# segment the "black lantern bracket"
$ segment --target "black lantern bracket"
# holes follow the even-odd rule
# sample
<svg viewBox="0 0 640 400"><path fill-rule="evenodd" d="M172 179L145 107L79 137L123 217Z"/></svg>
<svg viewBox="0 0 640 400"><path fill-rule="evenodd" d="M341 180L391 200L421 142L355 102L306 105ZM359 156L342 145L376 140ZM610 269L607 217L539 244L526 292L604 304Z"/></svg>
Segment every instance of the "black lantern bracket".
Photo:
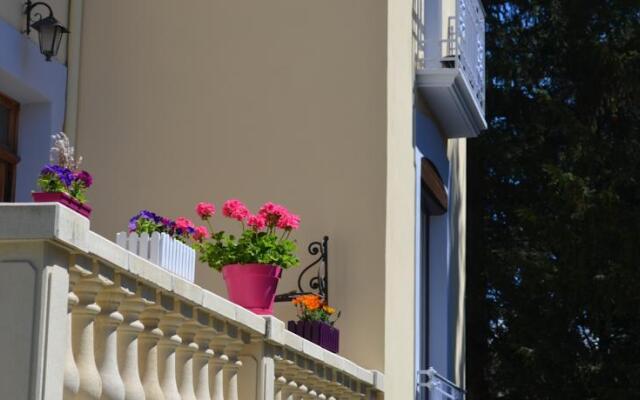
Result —
<svg viewBox="0 0 640 400"><path fill-rule="evenodd" d="M328 287L328 236L324 236L322 241L315 241L309 244L308 249L308 253L313 256L319 256L301 271L298 277L297 283L298 289L283 294L277 295L275 299L276 302L283 302L290 301L300 295L315 293L323 297L327 303L329 294ZM316 274L310 278L306 285L307 289L303 288L303 282L305 282L305 276L312 268L317 266L317 270Z"/></svg>
<svg viewBox="0 0 640 400"><path fill-rule="evenodd" d="M45 17L39 12L33 12L36 7L41 6L45 7L48 11L49 15L45 18L51 18L55 19L52 8L44 2L37 2L33 3L29 0L27 0L25 4L25 10L24 12L26 16L26 29L22 32L30 35L32 26L32 20L36 22L44 19Z"/></svg>
<svg viewBox="0 0 640 400"><path fill-rule="evenodd" d="M69 33L69 30L58 22L54 16L52 8L46 3L41 1L35 2L31 2L31 0L27 0L25 4L26 28L23 33L30 34L32 28L38 32L39 39L40 51L45 57L47 61L51 61L51 59L57 55L63 35ZM47 16L35 9L41 7L43 12L49 11Z"/></svg>

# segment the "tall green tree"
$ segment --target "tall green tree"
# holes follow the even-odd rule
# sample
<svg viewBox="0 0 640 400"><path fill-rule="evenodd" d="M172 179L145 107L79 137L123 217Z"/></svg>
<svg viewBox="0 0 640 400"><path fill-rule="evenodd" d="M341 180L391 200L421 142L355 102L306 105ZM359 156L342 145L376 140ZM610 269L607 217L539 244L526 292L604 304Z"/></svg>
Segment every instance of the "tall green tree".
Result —
<svg viewBox="0 0 640 400"><path fill-rule="evenodd" d="M511 1L487 0L487 83L489 131L469 142L468 279L467 387L469 400L506 399L640 399L640 0L545 0Z"/></svg>

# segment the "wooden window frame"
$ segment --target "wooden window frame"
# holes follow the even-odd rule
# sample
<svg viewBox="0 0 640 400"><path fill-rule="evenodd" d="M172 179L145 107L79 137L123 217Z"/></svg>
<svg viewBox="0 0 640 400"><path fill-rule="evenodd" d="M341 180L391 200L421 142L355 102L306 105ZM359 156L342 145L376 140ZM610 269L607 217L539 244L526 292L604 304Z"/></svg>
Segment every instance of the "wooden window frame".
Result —
<svg viewBox="0 0 640 400"><path fill-rule="evenodd" d="M441 215L447 212L448 206L448 195L442 179L435 166L430 160L426 158L422 160L421 171L422 184L428 209L431 215Z"/></svg>
<svg viewBox="0 0 640 400"><path fill-rule="evenodd" d="M11 171L10 170L12 188L10 188L11 194L10 201L15 201L16 177L17 164L21 161L18 155L18 123L20 107L19 103L4 94L0 92L0 106L9 109L8 147L0 146L0 160L10 165ZM4 190L2 190L2 198L0 198L0 203L5 200L4 196L5 196Z"/></svg>

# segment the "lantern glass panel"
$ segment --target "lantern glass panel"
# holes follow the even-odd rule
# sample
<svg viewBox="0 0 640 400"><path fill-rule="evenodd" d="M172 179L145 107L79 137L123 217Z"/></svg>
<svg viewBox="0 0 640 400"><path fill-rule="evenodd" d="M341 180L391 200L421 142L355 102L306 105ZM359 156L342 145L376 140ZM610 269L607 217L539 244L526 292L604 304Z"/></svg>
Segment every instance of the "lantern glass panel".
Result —
<svg viewBox="0 0 640 400"><path fill-rule="evenodd" d="M53 25L44 25L44 24L39 27L39 41L40 49L41 53L47 57L47 59L54 55L54 48L57 26Z"/></svg>

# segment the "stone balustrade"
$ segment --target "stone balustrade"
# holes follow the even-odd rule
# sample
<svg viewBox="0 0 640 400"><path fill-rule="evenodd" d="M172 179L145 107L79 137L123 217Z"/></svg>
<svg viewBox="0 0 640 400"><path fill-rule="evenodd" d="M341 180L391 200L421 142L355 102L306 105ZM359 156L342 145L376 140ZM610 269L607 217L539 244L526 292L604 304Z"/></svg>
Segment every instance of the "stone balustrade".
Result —
<svg viewBox="0 0 640 400"><path fill-rule="evenodd" d="M273 317L258 316L133 254L91 231L88 220L59 204L0 204L0 308L4 322L0 330L0 351L5 360L0 367L0 384L6 397L11 399L218 400L383 399L383 376L380 372L367 370L286 330L283 322Z"/></svg>

